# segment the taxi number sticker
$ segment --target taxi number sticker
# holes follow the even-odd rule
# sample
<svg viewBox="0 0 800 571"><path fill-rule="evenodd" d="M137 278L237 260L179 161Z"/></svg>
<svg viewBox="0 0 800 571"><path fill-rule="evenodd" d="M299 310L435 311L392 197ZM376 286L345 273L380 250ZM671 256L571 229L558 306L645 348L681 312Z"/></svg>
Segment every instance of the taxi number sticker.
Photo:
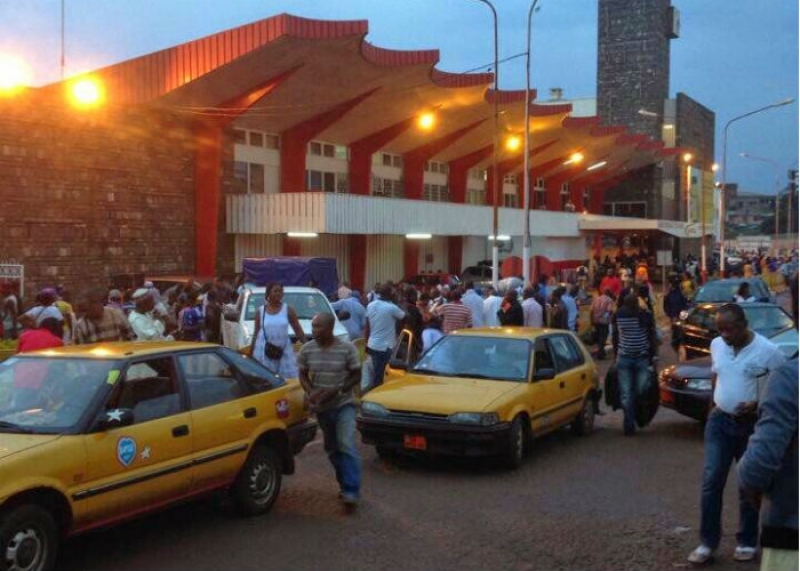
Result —
<svg viewBox="0 0 800 571"><path fill-rule="evenodd" d="M290 411L290 406L288 400L284 399L281 399L277 401L275 406L277 415L280 418L288 418Z"/></svg>
<svg viewBox="0 0 800 571"><path fill-rule="evenodd" d="M119 379L120 375L120 371L118 370L110 370L107 376L106 383L110 385L114 385Z"/></svg>

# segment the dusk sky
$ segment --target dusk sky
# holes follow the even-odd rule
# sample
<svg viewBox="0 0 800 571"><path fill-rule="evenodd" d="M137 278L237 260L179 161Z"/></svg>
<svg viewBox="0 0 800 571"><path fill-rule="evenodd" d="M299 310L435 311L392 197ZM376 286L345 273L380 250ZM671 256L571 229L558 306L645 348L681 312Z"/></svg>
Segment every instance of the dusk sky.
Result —
<svg viewBox="0 0 800 571"><path fill-rule="evenodd" d="M491 14L487 6L475 0L326 0L66 0L66 71L69 75L121 61L284 12L318 19L365 19L369 21L368 41L381 47L401 49L440 49L439 69L454 72L488 68L493 60ZM723 126L733 117L790 97L798 98L798 2L794 0L743 2L736 0L672 0L681 13L681 37L672 42L670 97L682 91L717 113L716 158L721 162ZM541 9L534 17L532 85L546 99L550 87L562 87L566 98L596 96L597 32L597 0L540 0ZM778 162L782 186L786 181L786 171L798 165L798 102L739 121L729 129L727 181L738 182L743 190L773 193L775 188L775 168L769 164L739 157L741 151ZM0 52L20 57L32 65L34 86L59 80L61 0L0 0ZM494 0L499 13L501 59L525 52L528 0ZM524 89L524 56L500 66L500 88Z"/></svg>

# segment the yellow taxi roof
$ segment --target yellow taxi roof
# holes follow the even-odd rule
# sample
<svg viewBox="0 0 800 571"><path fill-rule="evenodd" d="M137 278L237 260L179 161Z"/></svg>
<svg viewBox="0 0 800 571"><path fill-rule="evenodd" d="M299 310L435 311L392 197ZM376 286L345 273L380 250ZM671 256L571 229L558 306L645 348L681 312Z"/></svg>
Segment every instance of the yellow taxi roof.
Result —
<svg viewBox="0 0 800 571"><path fill-rule="evenodd" d="M493 327L485 327L462 329L452 332L451 335L484 336L495 336L525 339L534 339L542 335L552 333L564 333L567 331L545 328L520 327L516 326L497 326Z"/></svg>
<svg viewBox="0 0 800 571"><path fill-rule="evenodd" d="M40 356L94 358L101 359L116 359L151 355L184 350L217 347L218 345L207 343L172 341L139 341L135 342L113 342L82 345L73 345L30 352L22 355Z"/></svg>

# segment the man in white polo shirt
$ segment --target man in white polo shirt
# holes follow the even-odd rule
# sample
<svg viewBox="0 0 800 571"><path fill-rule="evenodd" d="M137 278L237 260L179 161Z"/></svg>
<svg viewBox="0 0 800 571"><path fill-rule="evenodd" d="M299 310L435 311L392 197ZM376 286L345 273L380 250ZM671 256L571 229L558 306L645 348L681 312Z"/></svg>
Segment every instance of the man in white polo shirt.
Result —
<svg viewBox="0 0 800 571"><path fill-rule="evenodd" d="M373 375L369 389L382 385L386 366L390 359L392 350L396 342L396 324L405 317L405 312L392 302L393 288L388 284L383 284L377 291L378 298L369 303L366 309L366 319L364 335L367 339L366 352L370 355L373 367Z"/></svg>
<svg viewBox="0 0 800 571"><path fill-rule="evenodd" d="M714 406L709 414L705 430L705 455L701 501L700 545L687 557L690 563L701 564L711 561L721 539L721 518L723 493L731 463L741 458L745 451L749 437L753 432L757 417L759 386L766 382L768 375L783 364L785 359L778 347L761 335L750 330L743 310L739 305L731 303L718 308L715 324L720 335L711 342L713 400ZM741 493L740 496L740 521L736 547L733 557L736 561L748 561L755 558L758 539L758 512Z"/></svg>

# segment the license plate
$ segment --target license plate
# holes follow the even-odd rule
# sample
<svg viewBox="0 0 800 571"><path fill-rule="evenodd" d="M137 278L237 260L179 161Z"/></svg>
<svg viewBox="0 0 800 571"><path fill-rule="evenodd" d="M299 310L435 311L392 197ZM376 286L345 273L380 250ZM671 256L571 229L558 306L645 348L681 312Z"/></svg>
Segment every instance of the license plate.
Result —
<svg viewBox="0 0 800 571"><path fill-rule="evenodd" d="M660 398L662 402L669 403L674 403L675 400L674 395L671 391L661 390L660 393Z"/></svg>
<svg viewBox="0 0 800 571"><path fill-rule="evenodd" d="M409 449L418 450L426 450L427 447L426 436L406 435L404 437L404 447Z"/></svg>

